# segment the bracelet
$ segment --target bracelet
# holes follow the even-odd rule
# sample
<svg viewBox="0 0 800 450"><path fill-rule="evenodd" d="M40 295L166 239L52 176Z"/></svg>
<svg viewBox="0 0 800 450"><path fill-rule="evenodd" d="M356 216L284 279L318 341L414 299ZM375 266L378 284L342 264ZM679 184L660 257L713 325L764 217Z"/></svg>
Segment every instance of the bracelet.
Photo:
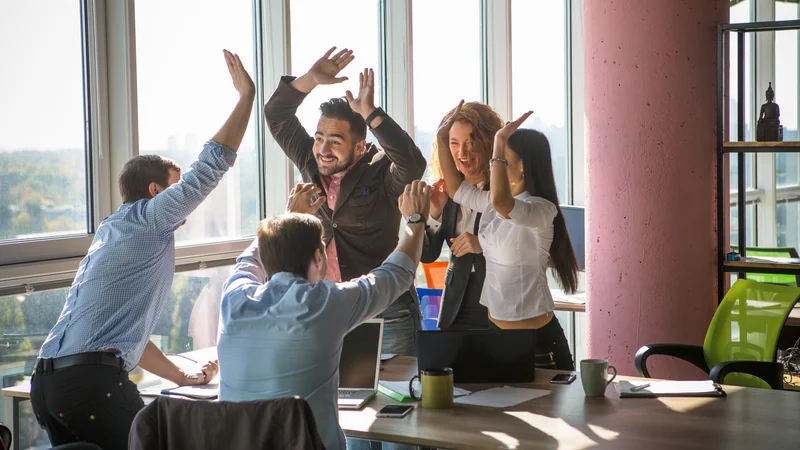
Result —
<svg viewBox="0 0 800 450"><path fill-rule="evenodd" d="M490 169L491 167L495 161L505 163L508 167L509 163L508 160L504 158L496 157L497 158L491 158L489 161L490 165Z"/></svg>
<svg viewBox="0 0 800 450"><path fill-rule="evenodd" d="M365 120L366 124L371 129L373 128L369 125L373 120L374 119L379 116L385 116L386 114L384 110L380 107L378 107L369 114Z"/></svg>

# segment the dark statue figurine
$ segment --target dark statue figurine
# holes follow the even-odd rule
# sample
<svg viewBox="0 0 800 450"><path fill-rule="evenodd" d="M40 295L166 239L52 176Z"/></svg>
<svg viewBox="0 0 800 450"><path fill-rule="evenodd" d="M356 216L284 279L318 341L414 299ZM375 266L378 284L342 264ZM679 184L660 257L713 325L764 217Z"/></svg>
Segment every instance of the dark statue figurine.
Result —
<svg viewBox="0 0 800 450"><path fill-rule="evenodd" d="M773 102L774 98L774 92L770 81L766 94L767 103L762 104L757 124L756 140L761 142L778 141L783 141L783 130L779 120L780 114L779 106Z"/></svg>

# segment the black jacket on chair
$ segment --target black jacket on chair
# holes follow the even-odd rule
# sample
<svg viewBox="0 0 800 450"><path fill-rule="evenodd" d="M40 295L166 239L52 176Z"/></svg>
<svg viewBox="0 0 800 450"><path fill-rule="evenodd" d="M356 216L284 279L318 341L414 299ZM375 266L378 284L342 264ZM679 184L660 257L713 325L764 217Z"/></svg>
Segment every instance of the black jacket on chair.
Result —
<svg viewBox="0 0 800 450"><path fill-rule="evenodd" d="M480 295L486 271L486 263L483 254L474 254L470 253L460 257L451 256L445 278L445 286L441 303L438 327L442 329L446 329L452 326L459 314L462 304L477 304L480 299ZM428 229L420 260L424 263L429 263L434 261L440 256L443 242L451 247L450 239L457 237L456 230L460 205L449 198L443 209L441 219L441 226L435 231ZM482 215L478 211L475 223L470 231L477 235L478 224ZM473 286L469 286L473 265L475 269L472 279Z"/></svg>
<svg viewBox="0 0 800 450"><path fill-rule="evenodd" d="M158 397L136 415L129 437L129 450L213 450L223 449L238 450L276 449L299 450L325 450L317 429L313 413L306 401L298 397L289 397L267 400L240 402L215 402L195 401L165 397Z"/></svg>

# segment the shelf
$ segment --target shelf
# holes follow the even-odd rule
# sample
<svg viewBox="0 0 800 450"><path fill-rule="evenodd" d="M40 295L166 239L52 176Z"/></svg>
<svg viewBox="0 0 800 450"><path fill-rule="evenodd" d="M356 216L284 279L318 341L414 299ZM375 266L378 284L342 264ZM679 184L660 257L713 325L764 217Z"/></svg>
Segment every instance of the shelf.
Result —
<svg viewBox="0 0 800 450"><path fill-rule="evenodd" d="M794 152L800 152L800 142L724 142L722 146L722 153L739 153L743 152L750 153L771 153Z"/></svg>
<svg viewBox="0 0 800 450"><path fill-rule="evenodd" d="M741 261L725 261L722 269L726 272L763 273L774 274L781 274L800 275L800 263L778 263L755 259L750 261L747 257L742 257Z"/></svg>
<svg viewBox="0 0 800 450"><path fill-rule="evenodd" d="M719 26L722 31L737 32L739 31L746 32L781 31L782 30L794 30L800 28L800 20L789 20L785 21L759 22L744 23L724 24Z"/></svg>

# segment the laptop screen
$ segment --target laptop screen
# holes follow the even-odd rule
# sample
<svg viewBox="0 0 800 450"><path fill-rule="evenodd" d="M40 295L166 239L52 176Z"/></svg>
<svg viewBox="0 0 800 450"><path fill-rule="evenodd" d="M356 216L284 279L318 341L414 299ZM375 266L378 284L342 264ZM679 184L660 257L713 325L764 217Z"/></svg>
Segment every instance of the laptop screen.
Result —
<svg viewBox="0 0 800 450"><path fill-rule="evenodd" d="M382 328L382 321L376 320L363 323L348 333L344 338L340 361L339 378L339 387L347 389L376 389L379 366Z"/></svg>

